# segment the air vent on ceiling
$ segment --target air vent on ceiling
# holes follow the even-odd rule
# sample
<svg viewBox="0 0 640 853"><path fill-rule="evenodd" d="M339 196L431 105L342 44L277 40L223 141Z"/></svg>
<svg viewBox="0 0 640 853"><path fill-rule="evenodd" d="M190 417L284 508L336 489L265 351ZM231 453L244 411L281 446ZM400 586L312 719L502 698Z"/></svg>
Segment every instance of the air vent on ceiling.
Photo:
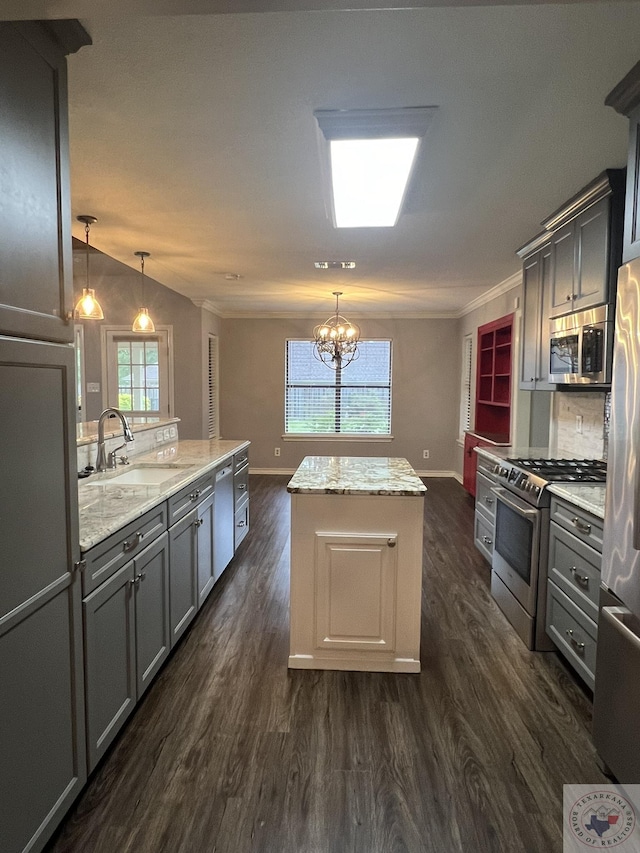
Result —
<svg viewBox="0 0 640 853"><path fill-rule="evenodd" d="M354 261L324 261L320 262L315 262L315 268L320 269L351 269L355 268L356 264Z"/></svg>

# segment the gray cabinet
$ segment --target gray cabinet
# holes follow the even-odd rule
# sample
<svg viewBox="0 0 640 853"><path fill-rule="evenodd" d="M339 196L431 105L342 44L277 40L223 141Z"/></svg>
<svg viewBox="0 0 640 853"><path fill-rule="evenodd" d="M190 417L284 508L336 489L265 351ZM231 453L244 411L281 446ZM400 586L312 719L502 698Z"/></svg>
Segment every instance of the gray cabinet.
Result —
<svg viewBox="0 0 640 853"><path fill-rule="evenodd" d="M234 555L235 545L234 535L235 515L234 478L233 464L226 464L216 472L215 479L216 504L215 509L214 569L215 579L219 578L228 565Z"/></svg>
<svg viewBox="0 0 640 853"><path fill-rule="evenodd" d="M640 256L640 63L639 61L609 94L604 102L629 119L629 140L627 166L623 238L622 262L626 263Z"/></svg>
<svg viewBox="0 0 640 853"><path fill-rule="evenodd" d="M197 526L198 515L196 509L193 509L169 529L170 581L170 617L171 647L175 645L195 616L198 609Z"/></svg>
<svg viewBox="0 0 640 853"><path fill-rule="evenodd" d="M483 456L478 456L477 465L475 505L474 528L474 544L491 565L493 552L495 535L495 521L496 499L491 489L496 483L492 470L494 463Z"/></svg>
<svg viewBox="0 0 640 853"><path fill-rule="evenodd" d="M0 540L2 547L0 578L0 670L2 674L0 790L3 817L0 833L3 853L40 850L81 789L86 777L83 688L80 577L75 567L79 561L74 413L74 354L71 346L0 337L0 445L2 449L2 475L0 479Z"/></svg>
<svg viewBox="0 0 640 853"><path fill-rule="evenodd" d="M553 318L566 314L585 310L614 301L617 270L621 260L622 230L622 215L624 199L624 170L606 170L541 224L551 233L551 271L549 316Z"/></svg>
<svg viewBox="0 0 640 853"><path fill-rule="evenodd" d="M73 341L73 322L66 317L73 310L70 200L69 196L66 64L65 53L70 53L91 42L88 35L76 21L0 23L0 132L3 166L0 176L0 233L2 237L2 287L0 295L0 334L65 342Z"/></svg>
<svg viewBox="0 0 640 853"><path fill-rule="evenodd" d="M552 390L555 386L549 382L549 333L551 266L551 246L548 240L548 235L544 235L542 246L539 239L532 242L518 252L523 259L523 320L520 356L520 388L524 390Z"/></svg>
<svg viewBox="0 0 640 853"><path fill-rule="evenodd" d="M546 626L547 633L563 656L592 690L594 686L598 628L598 610L603 521L567 502L554 497L551 502L550 517Z"/></svg>
<svg viewBox="0 0 640 853"><path fill-rule="evenodd" d="M233 465L234 471L234 500L235 514L234 537L234 550L237 549L246 536L249 530L249 466L248 449L234 455Z"/></svg>
<svg viewBox="0 0 640 853"><path fill-rule="evenodd" d="M167 534L165 533L121 567L84 600L86 705L87 713L88 769L92 770L108 748L169 653L170 648L168 562Z"/></svg>
<svg viewBox="0 0 640 853"><path fill-rule="evenodd" d="M217 545L217 523L219 495L216 483L215 494L211 494L207 499L199 504L197 509L196 530L197 554L197 591L198 601L197 605L199 609L211 591L218 575L215 571L215 557Z"/></svg>

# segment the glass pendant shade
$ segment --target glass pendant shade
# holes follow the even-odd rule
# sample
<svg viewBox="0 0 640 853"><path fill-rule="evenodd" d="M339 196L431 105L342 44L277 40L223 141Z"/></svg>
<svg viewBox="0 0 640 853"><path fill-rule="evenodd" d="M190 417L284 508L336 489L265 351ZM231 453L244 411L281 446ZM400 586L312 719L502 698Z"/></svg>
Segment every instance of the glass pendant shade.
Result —
<svg viewBox="0 0 640 853"><path fill-rule="evenodd" d="M99 320L104 319L104 314L99 302L96 297L94 289L85 287L75 306L74 311L75 315L78 319Z"/></svg>
<svg viewBox="0 0 640 853"><path fill-rule="evenodd" d="M78 215L76 219L85 224L85 284L82 293L75 306L74 311L74 316L79 319L94 320L104 320L104 314L100 304L95 295L95 290L89 287L90 280L89 269L89 235L91 225L97 223L97 218L91 215Z"/></svg>
<svg viewBox="0 0 640 853"><path fill-rule="evenodd" d="M146 333L151 333L155 332L155 326L150 316L146 307L140 307L138 313L135 318L132 325L132 331L135 332Z"/></svg>
<svg viewBox="0 0 640 853"><path fill-rule="evenodd" d="M155 332L155 326L151 318L147 307L139 307L138 313L134 319L132 326L132 332L137 333L151 333ZM150 252L137 251L133 254L140 258L141 264L141 286L142 300L144 303L145 271L144 273L145 259L150 256Z"/></svg>

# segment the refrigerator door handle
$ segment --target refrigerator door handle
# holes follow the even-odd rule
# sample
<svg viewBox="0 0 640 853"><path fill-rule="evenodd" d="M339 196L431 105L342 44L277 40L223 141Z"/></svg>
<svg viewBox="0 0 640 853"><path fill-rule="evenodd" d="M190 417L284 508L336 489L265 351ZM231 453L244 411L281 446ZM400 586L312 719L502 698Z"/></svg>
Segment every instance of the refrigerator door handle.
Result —
<svg viewBox="0 0 640 853"><path fill-rule="evenodd" d="M603 607L601 611L603 618L607 620L613 628L617 631L640 652L640 636L625 624L625 617L632 616L631 611L623 607Z"/></svg>

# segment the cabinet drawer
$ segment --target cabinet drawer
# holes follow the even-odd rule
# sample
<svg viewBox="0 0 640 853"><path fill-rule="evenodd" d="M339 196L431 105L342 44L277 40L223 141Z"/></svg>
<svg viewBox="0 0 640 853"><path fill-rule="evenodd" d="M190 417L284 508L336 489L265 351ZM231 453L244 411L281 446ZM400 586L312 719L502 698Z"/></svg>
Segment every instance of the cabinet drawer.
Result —
<svg viewBox="0 0 640 853"><path fill-rule="evenodd" d="M485 476L481 473L478 473L476 479L476 501L475 505L476 511L482 513L486 518L488 522L493 523L495 519L496 498L491 489L495 484L493 480Z"/></svg>
<svg viewBox="0 0 640 853"><path fill-rule="evenodd" d="M585 615L567 595L553 583L548 582L546 631L563 655L580 675L593 691L596 659L597 637L597 625Z"/></svg>
<svg viewBox="0 0 640 853"><path fill-rule="evenodd" d="M236 508L239 508L242 503L248 498L248 485L249 469L248 465L246 465L240 469L235 471L234 476L234 498Z"/></svg>
<svg viewBox="0 0 640 853"><path fill-rule="evenodd" d="M550 579L596 623L598 618L601 554L552 521L550 525L548 574Z"/></svg>
<svg viewBox="0 0 640 853"><path fill-rule="evenodd" d="M168 499L168 523L170 527L183 517L194 508L197 504L211 495L214 491L214 475L212 471L193 481Z"/></svg>
<svg viewBox="0 0 640 853"><path fill-rule="evenodd" d="M589 513L552 496L550 512L550 519L567 530L600 553L602 553L603 532L603 521L593 516Z"/></svg>
<svg viewBox="0 0 640 853"><path fill-rule="evenodd" d="M476 512L474 526L474 540L477 548L491 565L494 545L494 525L486 520L482 514Z"/></svg>
<svg viewBox="0 0 640 853"><path fill-rule="evenodd" d="M236 509L235 515L234 540L234 550L236 550L247 534L249 530L249 502L247 499L243 505Z"/></svg>
<svg viewBox="0 0 640 853"><path fill-rule="evenodd" d="M82 578L83 592L85 596L94 590L103 582L128 562L152 541L167 529L167 506L165 501L155 507L87 551L82 555L86 563Z"/></svg>
<svg viewBox="0 0 640 853"><path fill-rule="evenodd" d="M248 454L249 452L247 447L246 449L235 454L233 458L234 471L237 471L244 466L248 465L249 459Z"/></svg>

